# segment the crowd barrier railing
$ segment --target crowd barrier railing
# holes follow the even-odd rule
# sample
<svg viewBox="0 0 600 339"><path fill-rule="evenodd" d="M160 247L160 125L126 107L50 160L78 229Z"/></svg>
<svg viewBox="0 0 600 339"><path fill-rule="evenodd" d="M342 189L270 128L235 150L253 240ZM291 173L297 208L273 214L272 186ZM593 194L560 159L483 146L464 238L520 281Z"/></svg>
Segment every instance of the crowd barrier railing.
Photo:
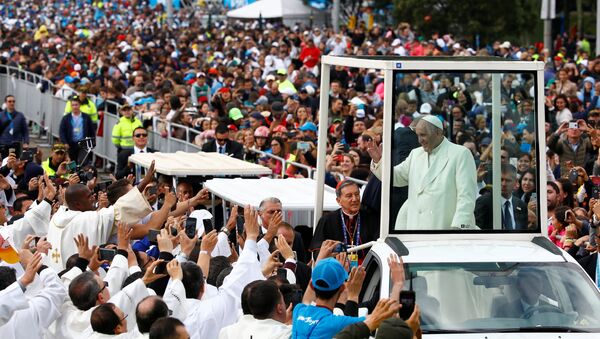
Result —
<svg viewBox="0 0 600 339"><path fill-rule="evenodd" d="M39 126L40 137L47 136L49 145L53 143L52 138L59 139L60 123L64 114L66 104L65 100L53 94L59 89L54 83L38 74L33 73L14 67L6 65L0 65L0 96L3 98L11 93L16 99L16 109L24 114L29 121ZM192 128L155 117L152 123L153 128L149 132L149 146L157 151L170 153L178 151L191 152L201 151L201 146L194 143L195 138L202 132ZM103 117L102 129L96 137L96 146L94 150L94 155L114 164L117 160L117 150L112 141L112 130L119 120L119 116L105 111ZM258 150L251 150L263 157L268 157L282 163L282 170L285 174L286 165L292 165L307 170L309 178L313 178L316 172L316 168L296 162L290 161L276 155ZM172 136L174 128L183 130L186 139L180 139ZM156 127L159 122L164 124L166 131L166 136ZM346 177L348 179L364 185L367 181ZM43 82L49 86L43 93L41 87ZM111 101L119 110L121 104Z"/></svg>

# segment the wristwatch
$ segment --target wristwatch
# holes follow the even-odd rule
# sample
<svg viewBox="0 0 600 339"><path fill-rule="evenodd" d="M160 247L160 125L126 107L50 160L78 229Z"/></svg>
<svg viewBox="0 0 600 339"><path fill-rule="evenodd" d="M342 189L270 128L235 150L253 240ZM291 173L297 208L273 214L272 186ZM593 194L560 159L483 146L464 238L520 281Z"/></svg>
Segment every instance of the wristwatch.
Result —
<svg viewBox="0 0 600 339"><path fill-rule="evenodd" d="M226 234L228 236L230 235L230 231L226 228L228 227L222 227L220 230L220 232L222 232Z"/></svg>

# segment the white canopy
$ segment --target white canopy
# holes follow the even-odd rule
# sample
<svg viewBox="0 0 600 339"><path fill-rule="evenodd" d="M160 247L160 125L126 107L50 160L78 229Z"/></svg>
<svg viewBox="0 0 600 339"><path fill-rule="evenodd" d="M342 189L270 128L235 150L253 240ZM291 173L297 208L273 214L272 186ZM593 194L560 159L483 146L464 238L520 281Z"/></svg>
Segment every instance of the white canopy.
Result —
<svg viewBox="0 0 600 339"><path fill-rule="evenodd" d="M275 179L263 177L258 179L244 179L240 178L228 179L218 178L206 181L204 185L209 191L225 200L232 202L240 206L250 205L257 208L262 200L268 197L276 197L280 199L282 203L282 208L287 211L313 211L315 204L316 188L317 182L312 179L291 178L289 179ZM324 210L328 211L337 210L339 206L336 201L335 190L327 185L324 191Z"/></svg>
<svg viewBox="0 0 600 339"><path fill-rule="evenodd" d="M148 168L153 160L155 161L155 168L157 173L179 177L192 176L236 175L243 176L250 176L269 175L273 173L269 168L259 165L243 161L226 155L213 152L208 153L204 152L192 153L188 153L179 151L174 153L141 153L129 156L129 161L143 167Z"/></svg>
<svg viewBox="0 0 600 339"><path fill-rule="evenodd" d="M259 19L260 16L265 19L282 18L286 19L297 18L308 18L312 13L319 12L303 4L302 0L260 0L246 6L227 12L227 17L231 18L246 19Z"/></svg>

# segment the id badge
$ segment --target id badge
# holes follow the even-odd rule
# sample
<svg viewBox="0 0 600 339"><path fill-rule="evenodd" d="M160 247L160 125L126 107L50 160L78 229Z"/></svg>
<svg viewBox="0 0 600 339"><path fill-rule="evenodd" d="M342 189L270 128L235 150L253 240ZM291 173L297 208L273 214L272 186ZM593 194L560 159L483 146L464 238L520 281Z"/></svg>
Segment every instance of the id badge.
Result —
<svg viewBox="0 0 600 339"><path fill-rule="evenodd" d="M355 251L354 253L350 253L349 252L348 257L350 264L350 269L360 266L358 264L358 255Z"/></svg>

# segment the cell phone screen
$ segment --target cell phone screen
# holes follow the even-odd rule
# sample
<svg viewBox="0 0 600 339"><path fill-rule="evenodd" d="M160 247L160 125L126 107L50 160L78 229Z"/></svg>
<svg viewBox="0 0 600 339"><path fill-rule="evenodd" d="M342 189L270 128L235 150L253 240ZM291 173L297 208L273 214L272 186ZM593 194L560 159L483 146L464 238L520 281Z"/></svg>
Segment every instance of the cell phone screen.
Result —
<svg viewBox="0 0 600 339"><path fill-rule="evenodd" d="M236 226L237 232L238 234L242 234L244 230L244 226L245 222L244 217L240 215L238 215L236 222Z"/></svg>
<svg viewBox="0 0 600 339"><path fill-rule="evenodd" d="M100 248L99 251L99 260L104 261L102 260L112 261L114 257L116 254L116 250L112 249Z"/></svg>
<svg viewBox="0 0 600 339"><path fill-rule="evenodd" d="M414 311L415 303L416 296L414 291L401 291L399 301L402 306L400 310L399 309L399 314L401 319L406 320L411 316Z"/></svg>
<svg viewBox="0 0 600 339"><path fill-rule="evenodd" d="M210 232L214 229L211 219L203 219L204 230L204 234L206 234Z"/></svg>
<svg viewBox="0 0 600 339"><path fill-rule="evenodd" d="M196 234L196 226L197 220L198 219L189 217L186 219L185 230L186 234L189 238L193 238Z"/></svg>

